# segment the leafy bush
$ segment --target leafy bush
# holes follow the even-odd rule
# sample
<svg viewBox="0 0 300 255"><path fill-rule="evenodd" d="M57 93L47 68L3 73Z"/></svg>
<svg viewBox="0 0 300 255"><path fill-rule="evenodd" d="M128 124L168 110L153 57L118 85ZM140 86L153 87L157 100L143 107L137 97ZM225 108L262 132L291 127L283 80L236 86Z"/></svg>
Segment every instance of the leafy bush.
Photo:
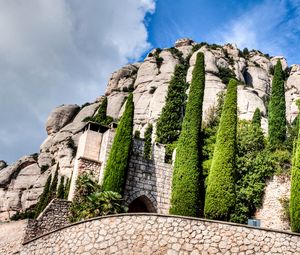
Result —
<svg viewBox="0 0 300 255"><path fill-rule="evenodd" d="M235 205L235 179L234 179L236 168L236 136L237 114L237 81L233 80L230 80L225 98L217 136L215 148L210 171L208 176L205 200L205 210L204 208L205 217L215 219L224 220L228 220Z"/></svg>
<svg viewBox="0 0 300 255"><path fill-rule="evenodd" d="M135 130L134 134L134 138L140 139L140 130Z"/></svg>
<svg viewBox="0 0 300 255"><path fill-rule="evenodd" d="M134 105L133 100L133 96L131 93L128 98L126 103L125 110L117 128L107 163L105 168L103 184L103 189L106 191L113 191L122 194L124 188L127 170L128 163L131 149L132 141L133 125Z"/></svg>
<svg viewBox="0 0 300 255"><path fill-rule="evenodd" d="M157 135L156 141L160 143L166 144L171 143L177 140L179 136L181 129L182 122L184 113L184 106L186 98L185 92L187 88L186 77L186 67L182 65L177 65L175 68L174 74L170 81L165 105L162 110L161 116L158 120L157 125L156 135Z"/></svg>
<svg viewBox="0 0 300 255"><path fill-rule="evenodd" d="M172 186L171 203L170 214L193 216L198 216L201 207L200 192L201 188L199 184L200 176L200 167L199 163L200 159L200 154L199 147L202 116L202 108L204 92L205 82L204 54L199 52L197 55L195 67L193 72L189 95L189 99L187 103L186 113L183 120L182 129L179 137L173 173Z"/></svg>
<svg viewBox="0 0 300 255"><path fill-rule="evenodd" d="M71 178L67 178L66 183L64 189L64 199L68 199L69 192L71 183Z"/></svg>
<svg viewBox="0 0 300 255"><path fill-rule="evenodd" d="M62 176L60 180L60 183L58 187L57 194L57 198L62 199L64 199L65 190L63 189L65 188L64 183L64 177Z"/></svg>
<svg viewBox="0 0 300 255"><path fill-rule="evenodd" d="M113 121L113 118L111 116L107 116L106 114L107 110L107 103L108 105L107 97L105 97L100 106L96 115L94 116L90 116L83 119L84 123L85 122L91 121L94 122L107 126ZM126 92L130 90L127 87L126 86ZM125 88L124 86L123 90Z"/></svg>
<svg viewBox="0 0 300 255"><path fill-rule="evenodd" d="M39 217L38 216L44 209L47 205L49 200L50 194L51 193L50 190L51 181L52 177L51 174L50 174L47 180L42 193L36 206L35 213L34 219L35 218Z"/></svg>
<svg viewBox="0 0 300 255"><path fill-rule="evenodd" d="M72 204L70 208L70 221L75 222L81 220L104 215L126 212L126 208L122 204L122 199L121 195L115 192L109 191L102 191L98 183L94 180L92 176L87 173L85 173L78 177L77 184L77 189Z"/></svg>
<svg viewBox="0 0 300 255"><path fill-rule="evenodd" d="M268 116L269 126L268 124L269 133L268 131L269 137L269 145L271 149L280 148L282 143L284 143L286 136L286 113L285 96L285 92L283 76L282 67L280 60L279 59L275 67L274 76L272 82L272 90L271 95L268 112Z"/></svg>
<svg viewBox="0 0 300 255"><path fill-rule="evenodd" d="M217 74L216 75L223 81L221 82L227 85L230 79L236 79L236 76L234 72L229 68L222 67L218 67L219 71L219 73Z"/></svg>
<svg viewBox="0 0 300 255"><path fill-rule="evenodd" d="M300 233L300 181L300 142L299 135L298 133L298 138L296 143L295 144L296 148L294 150L292 172L291 185L290 206L290 211L291 229L292 231Z"/></svg>
<svg viewBox="0 0 300 255"><path fill-rule="evenodd" d="M36 212L32 209L26 209L25 212L19 212L19 211L11 217L10 216L10 220L14 221L26 219L34 219L35 213Z"/></svg>
<svg viewBox="0 0 300 255"><path fill-rule="evenodd" d="M41 169L41 173L43 173L48 170L50 166L48 165L43 165L39 168Z"/></svg>
<svg viewBox="0 0 300 255"><path fill-rule="evenodd" d="M145 135L144 152L144 156L146 159L150 159L151 158L151 154L152 150L151 152L152 142L152 136L153 126L152 124L148 124L147 128L146 129L145 133L144 137Z"/></svg>

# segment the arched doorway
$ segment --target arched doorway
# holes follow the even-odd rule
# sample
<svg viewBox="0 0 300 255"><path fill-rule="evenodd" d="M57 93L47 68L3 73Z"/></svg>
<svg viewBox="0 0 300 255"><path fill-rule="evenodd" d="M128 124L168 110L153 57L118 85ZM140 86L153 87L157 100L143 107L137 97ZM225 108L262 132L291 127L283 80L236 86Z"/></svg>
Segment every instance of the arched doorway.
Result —
<svg viewBox="0 0 300 255"><path fill-rule="evenodd" d="M130 213L141 212L145 212L152 213L156 212L155 208L149 198L144 195L142 195L131 202L128 207L128 212Z"/></svg>

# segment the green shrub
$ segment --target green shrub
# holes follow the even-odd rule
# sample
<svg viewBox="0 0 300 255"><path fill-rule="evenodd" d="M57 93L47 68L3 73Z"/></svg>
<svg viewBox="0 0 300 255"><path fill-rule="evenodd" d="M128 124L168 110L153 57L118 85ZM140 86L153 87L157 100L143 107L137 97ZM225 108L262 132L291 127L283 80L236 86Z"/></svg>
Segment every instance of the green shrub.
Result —
<svg viewBox="0 0 300 255"><path fill-rule="evenodd" d="M84 173L78 179L76 185L77 189L73 200L70 209L70 221L75 222L81 220L104 215L126 212L126 208L122 204L122 199L121 195L115 192L109 191L102 191L101 188L91 175Z"/></svg>
<svg viewBox="0 0 300 255"><path fill-rule="evenodd" d="M118 125L109 156L105 169L104 175L103 186L104 191L113 191L122 194L124 188L127 170L128 163L131 149L132 142L133 124L134 106L133 99L133 95L129 94L123 115Z"/></svg>
<svg viewBox="0 0 300 255"><path fill-rule="evenodd" d="M158 119L156 133L157 138L156 139L157 142L165 144L171 143L177 140L179 136L181 130L183 115L184 111L183 111L186 98L185 92L187 88L186 77L186 67L182 65L177 65L174 72L173 76L170 81L165 105L162 110L160 118Z"/></svg>
<svg viewBox="0 0 300 255"><path fill-rule="evenodd" d="M56 197L57 190L58 180L58 174L59 164L57 164L56 171L55 171L53 179L50 187L50 191L51 195L50 194L50 199L47 204L49 203L52 198Z"/></svg>
<svg viewBox="0 0 300 255"><path fill-rule="evenodd" d="M62 176L60 180L60 182L57 192L57 198L62 199L64 199L65 190L63 189L65 188L64 183L64 176Z"/></svg>
<svg viewBox="0 0 300 255"><path fill-rule="evenodd" d="M47 180L42 193L36 206L35 213L35 214L34 218L37 218L41 212L42 212L45 207L44 207L46 203L45 201L47 200L48 202L48 198L50 194L50 189L51 181L52 177L51 174L50 174Z"/></svg>
<svg viewBox="0 0 300 255"><path fill-rule="evenodd" d="M268 135L269 139L269 144L270 148L275 149L281 147L282 143L286 140L286 113L285 96L285 92L283 76L282 67L280 60L279 59L275 67L274 75L272 83L272 90L271 95L268 112L268 119L269 123L268 128L269 130Z"/></svg>
<svg viewBox="0 0 300 255"><path fill-rule="evenodd" d="M292 172L291 185L290 206L290 211L291 229L293 232L297 232L300 233L300 139L297 139L296 147L293 160ZM299 133L298 136L299 138Z"/></svg>
<svg viewBox="0 0 300 255"><path fill-rule="evenodd" d="M134 138L140 139L140 130L135 130L134 134Z"/></svg>
<svg viewBox="0 0 300 255"><path fill-rule="evenodd" d="M225 220L229 220L230 214L234 208L235 204L235 187L236 155L236 140L237 118L237 80L230 80L225 98L220 121L214 153L211 168L208 176L205 203L205 210L204 208L205 217L214 219Z"/></svg>
<svg viewBox="0 0 300 255"><path fill-rule="evenodd" d="M90 116L83 119L84 122L88 122L89 121L98 123L106 126L110 124L113 120L114 119L110 116L107 116L106 111L107 113L107 106L108 102L107 97L105 97L100 105L100 106L96 115L94 116ZM127 92L130 90L126 87L124 87L123 90L125 92ZM125 91L124 90L125 88Z"/></svg>
<svg viewBox="0 0 300 255"><path fill-rule="evenodd" d="M10 220L14 221L26 219L34 219L35 213L35 211L31 209L27 209L23 212L19 212L19 211L11 217L10 216Z"/></svg>
<svg viewBox="0 0 300 255"><path fill-rule="evenodd" d="M253 115L252 121L252 125L258 125L260 128L261 124L261 113L259 108L256 108L256 109Z"/></svg>
<svg viewBox="0 0 300 255"><path fill-rule="evenodd" d="M68 199L69 192L71 183L71 178L67 178L64 190L64 199Z"/></svg>
<svg viewBox="0 0 300 255"><path fill-rule="evenodd" d="M151 157L151 153L152 153L151 149L152 145L152 136L153 126L152 124L148 124L147 128L146 129L145 133L144 137L145 135L144 152L144 156L146 159L150 159Z"/></svg>
<svg viewBox="0 0 300 255"><path fill-rule="evenodd" d="M196 216L200 214L200 209L202 206L200 199L200 178L201 174L200 167L200 152L199 146L202 117L202 108L205 84L205 78L204 55L203 53L198 53L197 55L195 67L193 72L189 95L189 99L187 103L186 112L184 117L181 131L177 146L176 157L174 165L172 184L171 204L170 213L171 214L190 216Z"/></svg>
<svg viewBox="0 0 300 255"><path fill-rule="evenodd" d="M222 67L218 67L219 71L219 72L220 73L216 74L222 81L222 83L227 84L228 84L230 79L236 79L236 76L234 72L229 68Z"/></svg>
<svg viewBox="0 0 300 255"><path fill-rule="evenodd" d="M41 173L43 173L48 170L50 166L48 165L42 165L40 169L41 169Z"/></svg>

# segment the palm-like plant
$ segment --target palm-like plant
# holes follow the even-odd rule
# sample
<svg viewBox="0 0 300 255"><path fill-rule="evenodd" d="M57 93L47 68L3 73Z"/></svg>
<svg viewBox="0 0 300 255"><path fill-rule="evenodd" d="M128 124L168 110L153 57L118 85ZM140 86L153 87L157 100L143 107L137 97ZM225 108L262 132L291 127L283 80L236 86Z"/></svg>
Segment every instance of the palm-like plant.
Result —
<svg viewBox="0 0 300 255"><path fill-rule="evenodd" d="M128 211L126 207L122 205L122 196L118 193L111 191L102 191L100 186L93 178L90 174L85 173L78 178L77 183L77 189L70 211L70 218L71 222L75 222L81 220L104 215L115 214L124 212Z"/></svg>

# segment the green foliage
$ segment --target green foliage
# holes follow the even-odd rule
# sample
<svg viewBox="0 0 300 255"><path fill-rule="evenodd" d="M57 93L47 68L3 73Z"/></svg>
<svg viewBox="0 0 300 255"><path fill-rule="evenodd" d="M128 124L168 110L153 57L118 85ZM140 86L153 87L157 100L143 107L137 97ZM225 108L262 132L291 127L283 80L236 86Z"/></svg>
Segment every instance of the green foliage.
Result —
<svg viewBox="0 0 300 255"><path fill-rule="evenodd" d="M50 187L50 191L51 195L50 194L50 199L54 198L56 195L57 188L58 182L58 174L59 164L57 164L56 170L54 176Z"/></svg>
<svg viewBox="0 0 300 255"><path fill-rule="evenodd" d="M48 170L50 166L48 165L42 165L40 169L41 169L41 173L43 173Z"/></svg>
<svg viewBox="0 0 300 255"><path fill-rule="evenodd" d="M190 216L195 216L199 215L200 208L201 208L200 193L201 188L199 182L201 174L199 162L200 158L199 146L202 117L202 108L205 84L204 54L199 52L197 55L196 63L193 72L189 95L189 99L187 103L186 112L183 120L182 129L178 142L176 156L173 173L171 203L170 213L172 214Z"/></svg>
<svg viewBox="0 0 300 255"><path fill-rule="evenodd" d="M71 183L71 178L67 178L66 183L64 189L64 199L68 199L69 192Z"/></svg>
<svg viewBox="0 0 300 255"><path fill-rule="evenodd" d="M147 128L146 129L145 133L144 137L145 135L144 152L144 156L146 159L150 159L151 157L152 138L153 126L152 124L148 124Z"/></svg>
<svg viewBox="0 0 300 255"><path fill-rule="evenodd" d="M177 142L172 142L174 143L168 144L165 146L165 157L164 162L170 164L172 163L172 159L173 153L177 146Z"/></svg>
<svg viewBox="0 0 300 255"><path fill-rule="evenodd" d="M218 67L219 71L219 72L220 73L216 74L222 81L222 83L227 84L228 84L230 79L236 79L236 76L234 72L229 68L222 67Z"/></svg>
<svg viewBox="0 0 300 255"><path fill-rule="evenodd" d="M210 171L208 176L204 212L206 217L209 218L223 220L228 220L235 205L235 187L236 155L236 139L237 117L237 80L230 80L225 98L219 126L213 158Z"/></svg>
<svg viewBox="0 0 300 255"><path fill-rule="evenodd" d="M31 209L27 209L23 212L19 212L19 211L11 217L10 216L10 220L14 221L26 219L34 219L35 215L35 211Z"/></svg>
<svg viewBox="0 0 300 255"><path fill-rule="evenodd" d="M77 146L75 144L74 139L73 141L72 137L69 137L67 141L67 145L69 149L70 148L72 151L72 156L75 157L77 152Z"/></svg>
<svg viewBox="0 0 300 255"><path fill-rule="evenodd" d="M47 180L42 193L36 206L35 213L34 219L35 218L39 217L38 216L43 210L48 203L47 203L50 193L50 188L52 176L50 174Z"/></svg>
<svg viewBox="0 0 300 255"><path fill-rule="evenodd" d="M192 53L193 53L199 50L202 46L206 45L206 46L210 45L206 42L201 42L201 43L193 45L192 49Z"/></svg>
<svg viewBox="0 0 300 255"><path fill-rule="evenodd" d="M135 130L134 134L134 138L139 139L140 139L140 130Z"/></svg>
<svg viewBox="0 0 300 255"><path fill-rule="evenodd" d="M172 47L168 49L171 53L171 54L177 58L179 60L180 64L184 65L186 64L185 60L183 56L183 53L176 48L174 47Z"/></svg>
<svg viewBox="0 0 300 255"><path fill-rule="evenodd" d="M283 197L279 198L279 201L282 207L282 217L281 217L283 221L288 221L286 222L290 223L290 199L287 197Z"/></svg>
<svg viewBox="0 0 300 255"><path fill-rule="evenodd" d="M122 194L124 188L127 169L131 148L132 143L133 123L134 107L133 98L133 94L129 94L123 115L119 123L109 156L104 173L103 188L106 191L113 191Z"/></svg>
<svg viewBox="0 0 300 255"><path fill-rule="evenodd" d="M249 55L249 51L248 48L244 48L243 50L243 54L244 56L248 56Z"/></svg>
<svg viewBox="0 0 300 255"><path fill-rule="evenodd" d="M60 180L60 182L57 192L57 198L62 199L64 199L65 190L63 189L65 188L64 183L64 177L62 176Z"/></svg>
<svg viewBox="0 0 300 255"><path fill-rule="evenodd" d="M261 124L261 113L259 108L256 108L256 109L253 115L252 121L252 125L258 125L260 128Z"/></svg>
<svg viewBox="0 0 300 255"><path fill-rule="evenodd" d="M91 175L86 173L78 177L77 184L77 190L72 203L70 210L70 221L75 222L81 220L104 215L126 212L126 208L122 204L122 199L121 195L115 192L109 191L101 191L101 188L97 182L93 179Z"/></svg>
<svg viewBox="0 0 300 255"><path fill-rule="evenodd" d="M294 154L292 170L291 186L290 205L290 209L291 229L292 231L300 233L300 139L297 139L297 142L295 143L296 147ZM298 136L299 138L299 134L298 132Z"/></svg>
<svg viewBox="0 0 300 255"><path fill-rule="evenodd" d="M274 75L272 83L272 90L271 95L268 112L268 119L269 123L268 127L269 131L269 145L271 149L280 148L282 143L286 140L286 120L285 113L286 115L285 97L285 93L283 76L282 65L279 59L275 67Z"/></svg>
<svg viewBox="0 0 300 255"><path fill-rule="evenodd" d="M160 143L166 144L171 143L177 140L181 131L182 121L184 113L183 111L186 98L185 90L187 89L186 76L187 71L185 66L181 65L177 65L175 68L174 74L170 82L166 99L166 103L162 110L161 116L158 120L157 125L156 135L157 135L156 141Z"/></svg>
<svg viewBox="0 0 300 255"><path fill-rule="evenodd" d="M94 116L90 116L83 119L84 122L88 122L89 121L98 123L106 126L110 124L113 120L114 119L110 116L108 116L106 115L107 107L108 102L107 97L105 97L100 106L96 115ZM127 91L129 91L127 87L126 86Z"/></svg>

